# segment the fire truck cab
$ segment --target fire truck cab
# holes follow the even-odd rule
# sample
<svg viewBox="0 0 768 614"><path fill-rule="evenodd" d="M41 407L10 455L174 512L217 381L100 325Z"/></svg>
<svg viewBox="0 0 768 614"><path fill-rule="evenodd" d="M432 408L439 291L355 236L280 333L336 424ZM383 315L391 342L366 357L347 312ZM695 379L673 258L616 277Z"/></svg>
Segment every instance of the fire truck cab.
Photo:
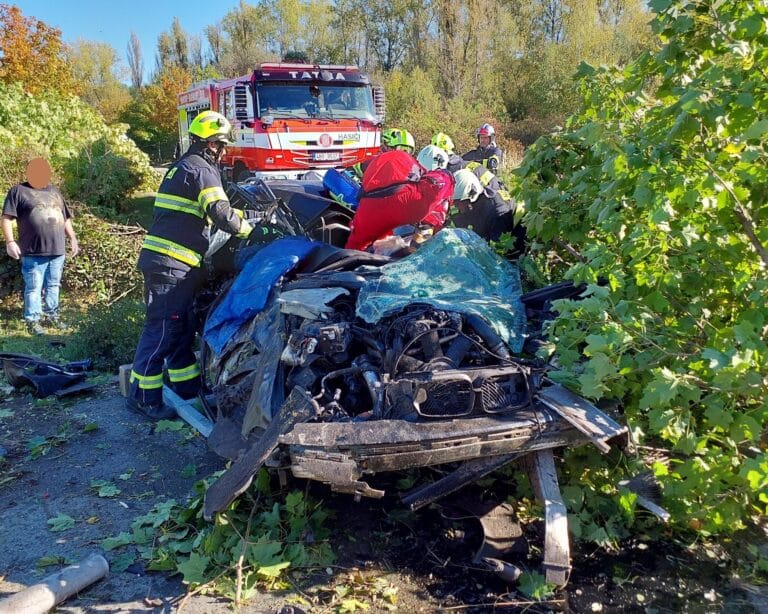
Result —
<svg viewBox="0 0 768 614"><path fill-rule="evenodd" d="M194 84L189 90L179 95L179 151L184 152L189 146L188 126L199 112L209 109L222 113L232 122L234 143L228 147L222 161L222 171L226 179L237 181L250 176L280 179L300 179L309 171L324 173L328 168L349 166L364 161L378 152L384 112L383 88L371 85L368 77L353 66L276 63L260 65L251 75L225 80L210 80Z"/></svg>

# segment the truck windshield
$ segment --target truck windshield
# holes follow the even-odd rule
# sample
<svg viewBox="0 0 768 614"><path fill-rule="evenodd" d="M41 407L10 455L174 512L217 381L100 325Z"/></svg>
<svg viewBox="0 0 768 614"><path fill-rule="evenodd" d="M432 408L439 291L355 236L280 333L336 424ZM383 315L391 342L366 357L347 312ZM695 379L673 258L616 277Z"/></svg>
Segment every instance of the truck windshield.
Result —
<svg viewBox="0 0 768 614"><path fill-rule="evenodd" d="M256 94L259 118L265 115L303 117L326 117L336 119L351 118L375 121L375 110L370 88L364 85L351 85L303 84L299 85L294 82L257 83Z"/></svg>

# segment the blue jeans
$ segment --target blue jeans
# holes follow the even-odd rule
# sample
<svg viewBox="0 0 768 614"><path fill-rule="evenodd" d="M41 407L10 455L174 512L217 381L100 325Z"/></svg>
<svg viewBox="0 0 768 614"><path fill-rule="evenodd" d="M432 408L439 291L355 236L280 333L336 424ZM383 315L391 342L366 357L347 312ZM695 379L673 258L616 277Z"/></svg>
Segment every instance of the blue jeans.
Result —
<svg viewBox="0 0 768 614"><path fill-rule="evenodd" d="M25 285L24 292L24 319L28 321L39 321L41 313L47 317L54 318L58 317L59 297L60 286L65 256L22 256L21 261L22 273ZM44 306L42 303L44 293Z"/></svg>

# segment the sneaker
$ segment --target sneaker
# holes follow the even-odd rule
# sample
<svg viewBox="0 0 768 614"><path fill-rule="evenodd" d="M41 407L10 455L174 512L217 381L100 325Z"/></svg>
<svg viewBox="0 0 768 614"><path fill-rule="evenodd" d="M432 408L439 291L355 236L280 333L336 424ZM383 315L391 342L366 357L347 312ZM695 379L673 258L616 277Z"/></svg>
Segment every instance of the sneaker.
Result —
<svg viewBox="0 0 768 614"><path fill-rule="evenodd" d="M170 407L164 404L156 405L144 405L131 398L126 398L126 409L137 412L154 421L172 419L177 416L176 411Z"/></svg>
<svg viewBox="0 0 768 614"><path fill-rule="evenodd" d="M69 328L67 324L62 321L58 316L54 317L44 317L44 321L47 326L54 328L61 331L65 331Z"/></svg>
<svg viewBox="0 0 768 614"><path fill-rule="evenodd" d="M27 323L27 329L29 333L36 336L40 336L45 335L45 331L41 325L39 321L35 321L29 320Z"/></svg>

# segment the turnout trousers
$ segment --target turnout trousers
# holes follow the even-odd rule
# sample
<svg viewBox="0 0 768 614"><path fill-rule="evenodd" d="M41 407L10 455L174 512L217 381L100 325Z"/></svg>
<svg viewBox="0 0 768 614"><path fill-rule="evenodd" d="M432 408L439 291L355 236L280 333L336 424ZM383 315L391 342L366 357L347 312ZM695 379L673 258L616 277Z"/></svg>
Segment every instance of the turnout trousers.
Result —
<svg viewBox="0 0 768 614"><path fill-rule="evenodd" d="M142 405L157 406L162 404L163 369L166 368L168 381L172 389L183 398L192 398L198 393L200 385L200 372L193 350L196 330L193 309L194 298L203 281L203 274L201 268L193 268L166 256L143 250L138 263L144 275L144 298L146 306L145 324L138 343L130 377L130 397Z"/></svg>

